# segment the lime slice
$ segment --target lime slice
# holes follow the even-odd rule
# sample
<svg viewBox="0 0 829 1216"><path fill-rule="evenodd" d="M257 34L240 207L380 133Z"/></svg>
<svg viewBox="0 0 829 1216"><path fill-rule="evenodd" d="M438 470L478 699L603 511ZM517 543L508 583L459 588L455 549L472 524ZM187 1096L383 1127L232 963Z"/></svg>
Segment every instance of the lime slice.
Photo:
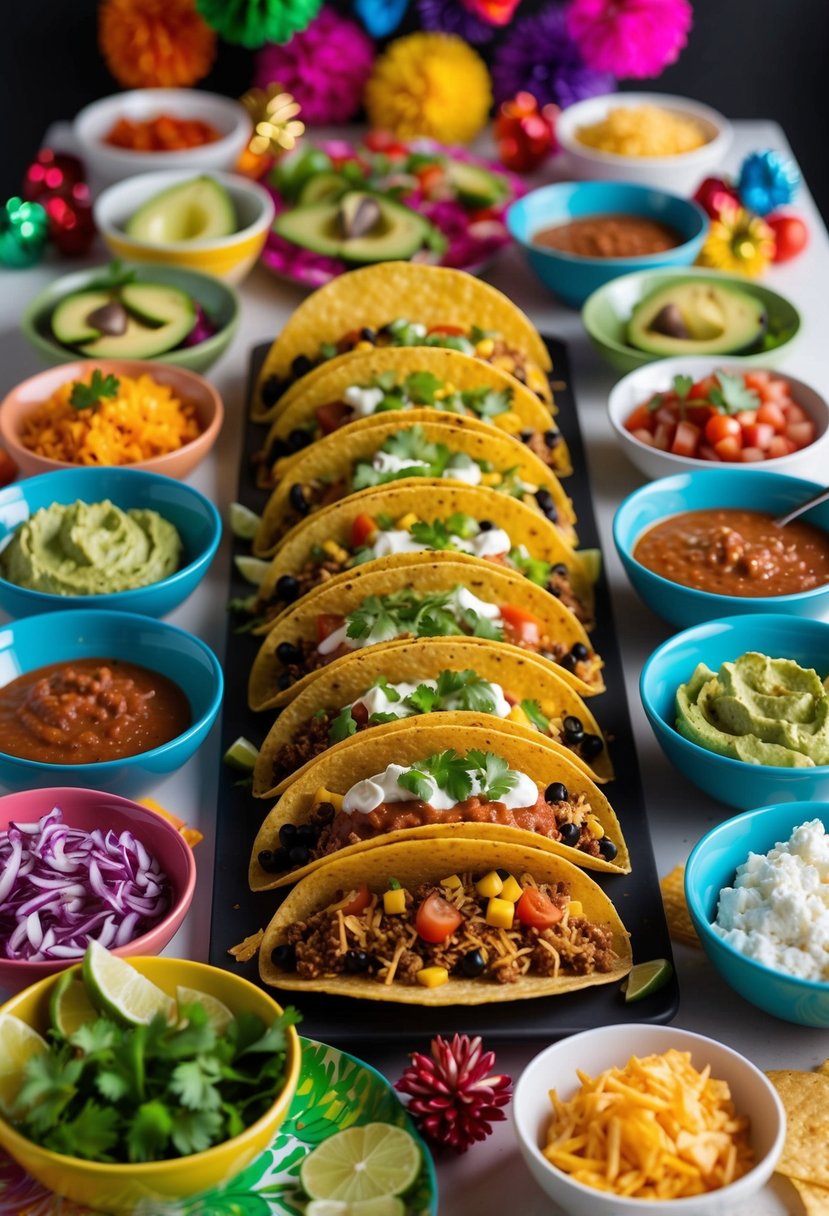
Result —
<svg viewBox="0 0 829 1216"><path fill-rule="evenodd" d="M668 960L660 958L635 965L623 982L621 987L626 1003L635 1002L660 989L668 982L673 973L673 967Z"/></svg>
<svg viewBox="0 0 829 1216"><path fill-rule="evenodd" d="M309 1202L305 1209L305 1216L405 1216L406 1210L405 1204L400 1198L393 1196L381 1196L366 1200L350 1202L328 1199L316 1199Z"/></svg>
<svg viewBox="0 0 829 1216"><path fill-rule="evenodd" d="M312 1199L342 1200L348 1203L401 1194L411 1186L418 1174L421 1162L420 1149L407 1131L384 1123L371 1123L342 1131L322 1142L303 1162L300 1173L301 1186Z"/></svg>
<svg viewBox="0 0 829 1216"><path fill-rule="evenodd" d="M235 558L235 565L241 576L249 583L257 587L261 585L271 565L271 561L243 555Z"/></svg>
<svg viewBox="0 0 829 1216"><path fill-rule="evenodd" d="M62 973L52 992L49 1004L49 1013L52 1026L58 1033L67 1038L82 1025L96 1021L99 1015L89 998L86 987L79 974L67 971Z"/></svg>
<svg viewBox="0 0 829 1216"><path fill-rule="evenodd" d="M225 764L242 771L249 772L253 770L259 756L259 750L250 740L243 736L239 736L226 751L223 758Z"/></svg>
<svg viewBox="0 0 829 1216"><path fill-rule="evenodd" d="M48 1051L48 1044L39 1034L26 1023L11 1014L0 1014L0 1109L9 1110L14 1103L21 1083L23 1069L30 1058L38 1054Z"/></svg>
<svg viewBox="0 0 829 1216"><path fill-rule="evenodd" d="M224 1035L233 1020L234 1016L230 1009L217 998L209 994L184 986L178 986L176 990L176 998L179 1007L188 1004L201 1004L207 1015L208 1022L218 1035Z"/></svg>
<svg viewBox="0 0 829 1216"><path fill-rule="evenodd" d="M176 1016L176 1002L127 962L112 954L93 940L87 948L82 965L83 978L91 1001L99 1011L122 1023L131 1025L148 1024L159 1011L171 1022Z"/></svg>
<svg viewBox="0 0 829 1216"><path fill-rule="evenodd" d="M577 551L577 556L580 558L586 574L591 583L597 582L601 571L602 559L601 549L581 549Z"/></svg>
<svg viewBox="0 0 829 1216"><path fill-rule="evenodd" d="M231 530L234 536L243 540L252 540L258 529L261 519L259 515L239 502L233 502L229 505L228 517Z"/></svg>

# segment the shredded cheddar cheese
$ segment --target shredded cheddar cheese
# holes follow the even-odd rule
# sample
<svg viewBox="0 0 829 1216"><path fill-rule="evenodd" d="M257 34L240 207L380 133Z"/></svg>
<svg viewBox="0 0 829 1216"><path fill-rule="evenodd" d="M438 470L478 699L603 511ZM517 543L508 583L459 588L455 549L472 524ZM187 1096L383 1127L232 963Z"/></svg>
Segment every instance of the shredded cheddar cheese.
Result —
<svg viewBox="0 0 829 1216"><path fill-rule="evenodd" d="M611 109L605 118L591 125L579 127L576 132L578 142L602 152L631 157L656 157L682 155L707 143L703 130L694 119L657 106L643 105L639 106L619 106Z"/></svg>

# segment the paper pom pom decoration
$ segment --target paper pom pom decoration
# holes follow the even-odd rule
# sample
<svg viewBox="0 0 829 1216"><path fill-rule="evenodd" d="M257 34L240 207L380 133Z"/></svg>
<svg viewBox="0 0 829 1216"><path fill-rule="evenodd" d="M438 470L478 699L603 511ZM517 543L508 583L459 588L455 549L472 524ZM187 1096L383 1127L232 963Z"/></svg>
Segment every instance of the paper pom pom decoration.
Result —
<svg viewBox="0 0 829 1216"><path fill-rule="evenodd" d="M541 165L556 145L555 134L555 122L559 112L558 107L548 105L539 109L536 99L529 93L519 92L514 99L501 103L494 124L494 133L500 161L510 170L520 173L530 172Z"/></svg>
<svg viewBox="0 0 829 1216"><path fill-rule="evenodd" d="M394 32L400 24L408 7L409 0L355 0L354 8L356 13L371 36L375 38L384 38ZM453 0L448 1L453 4Z"/></svg>
<svg viewBox="0 0 829 1216"><path fill-rule="evenodd" d="M555 3L517 22L508 33L495 54L493 70L493 84L495 100L499 104L512 98L520 91L532 92L540 106L553 102L562 108L588 97L612 92L615 88L615 78L607 72L598 72L585 65L578 48L568 31L564 5Z"/></svg>
<svg viewBox="0 0 829 1216"><path fill-rule="evenodd" d="M306 29L321 7L321 0L196 0L196 7L206 22L227 42L241 45L249 49L258 49L269 43L285 43L295 33Z"/></svg>
<svg viewBox="0 0 829 1216"><path fill-rule="evenodd" d="M417 9L421 25L426 30L456 35L472 45L483 45L491 41L495 33L494 25L483 19L457 0L417 0Z"/></svg>
<svg viewBox="0 0 829 1216"><path fill-rule="evenodd" d="M750 154L743 162L738 176L737 191L744 206L760 215L765 215L791 202L795 196L800 183L800 172L793 161L775 150L765 150Z"/></svg>
<svg viewBox="0 0 829 1216"><path fill-rule="evenodd" d="M48 236L49 222L46 212L40 203L25 201L18 197L11 197L0 209L0 265L17 268L33 266L42 257Z"/></svg>
<svg viewBox="0 0 829 1216"><path fill-rule="evenodd" d="M586 64L595 71L611 73L618 78L640 78L656 76L676 60L687 41L687 35L692 23L692 10L689 0L571 0L567 12L567 26Z"/></svg>
<svg viewBox="0 0 829 1216"><path fill-rule="evenodd" d="M752 215L742 207L725 208L718 218L713 220L698 260L701 265L724 271L757 277L765 271L775 254L775 234L762 218Z"/></svg>
<svg viewBox="0 0 829 1216"><path fill-rule="evenodd" d="M257 54L254 84L263 89L277 82L297 100L306 124L326 124L351 119L360 108L362 91L374 58L373 42L356 23L339 15L333 8L325 6L304 32L295 34L286 45L268 45Z"/></svg>
<svg viewBox="0 0 829 1216"><path fill-rule="evenodd" d="M103 0L99 8L98 25L99 47L110 72L121 85L127 88L158 87L189 87L207 75L215 58L216 35L196 12L194 0Z"/></svg>
<svg viewBox="0 0 829 1216"><path fill-rule="evenodd" d="M366 86L364 101L370 124L403 138L430 136L443 143L470 143L486 123L491 101L490 78L484 62L462 39L451 35L432 33L414 33L392 42L377 62Z"/></svg>
<svg viewBox="0 0 829 1216"><path fill-rule="evenodd" d="M719 217L723 210L740 206L740 202L733 184L723 178L709 177L702 181L693 196L693 200L697 202L706 212L710 218L715 219Z"/></svg>

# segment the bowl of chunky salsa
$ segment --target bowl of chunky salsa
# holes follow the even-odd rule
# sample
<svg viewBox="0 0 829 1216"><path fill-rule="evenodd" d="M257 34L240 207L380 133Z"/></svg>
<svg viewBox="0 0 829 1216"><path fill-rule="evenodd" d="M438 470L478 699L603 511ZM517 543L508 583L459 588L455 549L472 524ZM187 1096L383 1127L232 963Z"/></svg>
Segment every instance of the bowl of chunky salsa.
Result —
<svg viewBox="0 0 829 1216"><path fill-rule="evenodd" d="M643 600L659 615L682 627L723 615L767 611L821 619L829 604L829 505L824 504L782 528L773 521L821 490L816 483L763 471L745 471L739 478L722 469L663 478L639 489L622 502L614 521L614 540L630 581Z"/></svg>
<svg viewBox="0 0 829 1216"><path fill-rule="evenodd" d="M211 728L221 700L223 677L215 656L201 641L172 626L136 614L80 609L39 615L14 622L0 634L0 785L13 789L47 783L99 788L131 796L139 795L168 773L176 770L192 756Z"/></svg>

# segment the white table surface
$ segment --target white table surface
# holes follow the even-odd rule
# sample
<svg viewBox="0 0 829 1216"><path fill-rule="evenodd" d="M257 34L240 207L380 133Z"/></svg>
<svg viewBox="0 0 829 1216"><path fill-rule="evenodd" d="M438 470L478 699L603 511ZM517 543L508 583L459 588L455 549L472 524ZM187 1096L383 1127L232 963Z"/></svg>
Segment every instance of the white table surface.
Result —
<svg viewBox="0 0 829 1216"><path fill-rule="evenodd" d="M597 357L582 329L579 314L556 303L526 268L517 249L503 251L488 278L521 306L542 332L556 335L568 343L580 420L587 450L596 512L626 672L626 688L642 773L652 838L660 876L684 860L701 834L731 813L686 782L662 756L639 703L637 684L641 666L652 649L674 631L642 605L628 584L612 545L611 524L615 507L643 479L620 453L604 411L614 372ZM681 996L677 1025L714 1037L743 1052L761 1067L811 1068L829 1055L829 1032L782 1023L743 1002L711 969L701 951L674 946ZM192 476L191 482L223 509L235 497L245 405L245 385L250 348L273 338L304 295L258 267L241 287L242 321L231 348L208 374L224 397L228 417L214 453ZM551 1216L558 1211L536 1186L520 1160L509 1120L497 1125L491 1138L461 1157L438 1157L441 1216L500 1216L512 1210L527 1216ZM165 953L207 959L219 737L216 727L196 758L152 792L159 802L198 827L206 837L197 850L199 876L192 911ZM784 369L829 394L826 285L829 280L829 237L810 196L803 188L796 204L810 228L808 251L793 263L771 269L764 282L790 297L804 315L803 334ZM27 271L0 271L0 394L43 367L20 333L16 324L23 305L56 276L103 259L100 249L88 264L50 259ZM204 583L169 620L199 635L221 655L224 641L229 554L227 537ZM789 148L779 127L769 122L739 122L725 170L735 171L746 152L762 147ZM751 1204L753 1216L771 1216L801 1210L792 1190L782 1185ZM499 1047L497 1068L516 1077L545 1042ZM394 1081L407 1063L404 1052L384 1049L362 1055Z"/></svg>

